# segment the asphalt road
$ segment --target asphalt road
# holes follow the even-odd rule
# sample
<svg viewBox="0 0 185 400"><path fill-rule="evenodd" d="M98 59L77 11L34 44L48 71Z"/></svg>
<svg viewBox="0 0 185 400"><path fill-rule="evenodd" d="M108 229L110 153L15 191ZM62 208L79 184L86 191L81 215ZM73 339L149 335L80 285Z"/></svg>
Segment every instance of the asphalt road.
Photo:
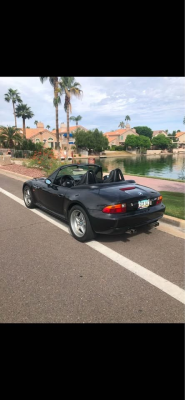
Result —
<svg viewBox="0 0 185 400"><path fill-rule="evenodd" d="M140 229L136 235L125 234L120 236L111 236L99 235L96 240L94 247L77 242L68 232L68 224L63 224L67 229L67 233L40 216L32 212L4 194L0 192L0 323L7 323L118 323L175 323L185 321L184 304L149 282L121 265L116 257L120 255L144 267L144 272L149 271L184 290L184 240L155 228L151 230ZM0 174L0 188L5 190L22 199L22 182ZM96 244L106 246L106 255L102 254L96 249ZM115 260L110 258L108 254L115 254Z"/></svg>

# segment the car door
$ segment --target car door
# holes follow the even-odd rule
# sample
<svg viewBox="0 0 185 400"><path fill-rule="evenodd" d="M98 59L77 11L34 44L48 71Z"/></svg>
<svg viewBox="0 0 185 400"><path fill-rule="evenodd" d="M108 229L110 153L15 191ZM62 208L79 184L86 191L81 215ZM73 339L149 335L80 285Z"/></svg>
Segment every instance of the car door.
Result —
<svg viewBox="0 0 185 400"><path fill-rule="evenodd" d="M49 210L57 213L61 215L62 217L64 214L63 207L65 192L66 192L66 188L52 183L49 185L44 182L41 186L40 188L39 195L40 203Z"/></svg>

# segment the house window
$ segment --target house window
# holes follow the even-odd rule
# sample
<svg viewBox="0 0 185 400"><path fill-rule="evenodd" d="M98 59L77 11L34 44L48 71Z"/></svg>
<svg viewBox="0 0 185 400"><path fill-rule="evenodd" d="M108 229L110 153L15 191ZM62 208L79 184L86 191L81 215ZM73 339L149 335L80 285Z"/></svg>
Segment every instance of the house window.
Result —
<svg viewBox="0 0 185 400"><path fill-rule="evenodd" d="M51 141L49 140L53 141L53 138L48 138L48 141Z"/></svg>
<svg viewBox="0 0 185 400"><path fill-rule="evenodd" d="M40 139L36 139L36 142L40 142Z"/></svg>
<svg viewBox="0 0 185 400"><path fill-rule="evenodd" d="M55 142L55 149L57 149L57 142ZM60 141L59 144L59 149L61 146L60 145ZM53 143L52 142L52 144L53 144Z"/></svg>
<svg viewBox="0 0 185 400"><path fill-rule="evenodd" d="M121 140L123 140L123 135L121 135Z"/></svg>

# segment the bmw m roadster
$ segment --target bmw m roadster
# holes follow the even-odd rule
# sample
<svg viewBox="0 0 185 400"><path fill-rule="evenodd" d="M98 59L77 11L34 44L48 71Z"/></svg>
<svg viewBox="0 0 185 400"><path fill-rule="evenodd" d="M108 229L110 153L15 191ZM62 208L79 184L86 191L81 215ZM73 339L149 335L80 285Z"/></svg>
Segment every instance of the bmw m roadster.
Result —
<svg viewBox="0 0 185 400"><path fill-rule="evenodd" d="M59 167L56 171L46 178L37 178L26 181L23 185L23 197L26 207L31 208L38 207L68 222L71 232L75 239L81 242L92 240L97 233L107 234L120 233L133 230L140 226L151 224L158 225L158 220L162 218L165 211L165 206L162 202L162 197L159 192L148 187L137 184L134 180L125 180L121 170L117 168L113 170L107 175L103 177L101 166L94 164L71 164Z"/></svg>

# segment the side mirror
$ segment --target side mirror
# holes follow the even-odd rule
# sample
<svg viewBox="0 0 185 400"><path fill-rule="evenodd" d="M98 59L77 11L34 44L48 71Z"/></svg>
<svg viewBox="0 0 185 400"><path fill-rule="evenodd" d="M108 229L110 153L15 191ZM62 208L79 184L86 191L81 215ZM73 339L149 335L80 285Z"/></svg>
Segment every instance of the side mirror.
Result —
<svg viewBox="0 0 185 400"><path fill-rule="evenodd" d="M49 185L51 184L51 181L48 179L46 179L45 183Z"/></svg>

